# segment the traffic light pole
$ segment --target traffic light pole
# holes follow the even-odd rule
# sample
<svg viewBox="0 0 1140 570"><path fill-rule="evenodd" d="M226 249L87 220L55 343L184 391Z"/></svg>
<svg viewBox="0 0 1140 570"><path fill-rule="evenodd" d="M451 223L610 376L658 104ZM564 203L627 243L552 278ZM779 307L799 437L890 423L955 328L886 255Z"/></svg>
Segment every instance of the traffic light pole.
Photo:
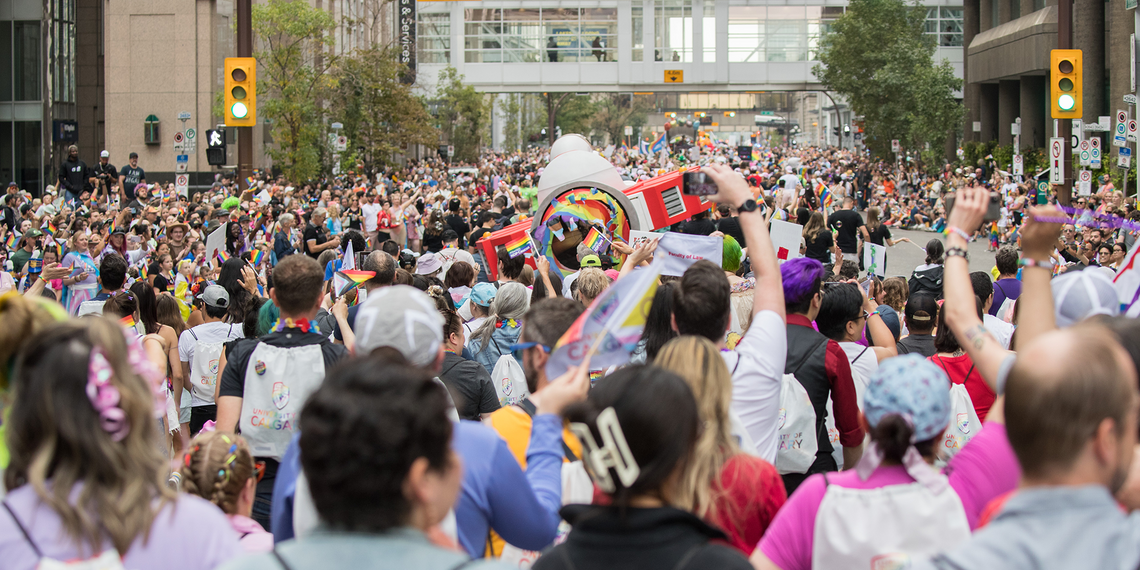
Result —
<svg viewBox="0 0 1140 570"><path fill-rule="evenodd" d="M1058 0L1058 34L1057 49L1072 49L1072 0ZM1056 189L1058 203L1067 206L1071 206L1072 196L1072 184L1074 177L1071 149L1063 148L1062 153L1065 166L1065 174L1061 186ZM1072 121L1067 119L1061 119L1059 136L1064 141L1063 146L1071 146L1072 132ZM1051 69L1050 74L1056 71Z"/></svg>
<svg viewBox="0 0 1140 570"><path fill-rule="evenodd" d="M253 0L236 0L237 57L253 57L252 18L251 8ZM249 186L247 181L252 176L253 144L253 127L235 127L237 135L238 157L238 179L239 187L247 191L252 190Z"/></svg>

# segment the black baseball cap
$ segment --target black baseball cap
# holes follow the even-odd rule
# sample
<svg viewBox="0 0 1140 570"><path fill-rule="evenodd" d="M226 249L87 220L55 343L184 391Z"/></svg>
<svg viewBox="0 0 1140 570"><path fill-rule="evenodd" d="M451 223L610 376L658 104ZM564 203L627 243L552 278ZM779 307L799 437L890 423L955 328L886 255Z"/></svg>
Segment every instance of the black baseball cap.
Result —
<svg viewBox="0 0 1140 570"><path fill-rule="evenodd" d="M909 297L905 307L905 317L916 324L920 323L924 325L934 326L939 307L935 296L927 293L917 293Z"/></svg>

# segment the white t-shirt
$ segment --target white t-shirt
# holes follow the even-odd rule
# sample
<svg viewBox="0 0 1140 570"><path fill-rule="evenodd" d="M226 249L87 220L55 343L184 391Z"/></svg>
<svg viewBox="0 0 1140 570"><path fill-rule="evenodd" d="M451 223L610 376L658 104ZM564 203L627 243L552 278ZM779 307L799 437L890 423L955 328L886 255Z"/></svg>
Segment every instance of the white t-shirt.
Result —
<svg viewBox="0 0 1140 570"><path fill-rule="evenodd" d="M363 220L363 227L366 232L372 232L377 230L378 222L378 215L382 209L381 205L374 203L362 204L361 209Z"/></svg>
<svg viewBox="0 0 1140 570"><path fill-rule="evenodd" d="M840 347L843 349L849 360L853 374L853 378L857 382L861 382L863 386L857 386L857 392L861 394L866 387L872 374L878 369L878 360L875 351L871 348L860 344L856 342L839 342ZM859 406L862 410L862 402L860 397Z"/></svg>
<svg viewBox="0 0 1140 570"><path fill-rule="evenodd" d="M179 359L188 366L193 364L195 347L198 342L213 343L219 343L244 337L241 324L233 324L218 321L204 323L193 327L193 335L189 330L183 331L179 338L178 346L179 350ZM206 401L192 395L191 407L215 404L211 401Z"/></svg>
<svg viewBox="0 0 1140 570"><path fill-rule="evenodd" d="M985 313L983 317L984 326L1002 345L1005 349L1009 349L1012 337L1016 327L995 316Z"/></svg>
<svg viewBox="0 0 1140 570"><path fill-rule="evenodd" d="M736 350L722 352L726 365L732 374L733 392L731 411L737 415L755 444L758 456L774 464L776 459L778 443L778 421L782 380L787 353L787 334L785 321L775 311L765 310L754 315L748 331L737 345Z"/></svg>

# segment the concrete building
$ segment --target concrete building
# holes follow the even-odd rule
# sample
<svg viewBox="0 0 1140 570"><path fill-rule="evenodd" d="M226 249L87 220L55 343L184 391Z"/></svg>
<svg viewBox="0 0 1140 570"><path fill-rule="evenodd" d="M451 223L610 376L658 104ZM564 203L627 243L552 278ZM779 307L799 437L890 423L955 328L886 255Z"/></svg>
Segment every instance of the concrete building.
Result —
<svg viewBox="0 0 1140 570"><path fill-rule="evenodd" d="M965 70L965 102L968 114L964 131L965 141L997 141L1003 145L1012 144L1011 124L1020 116L1022 123L1021 147L1044 147L1054 132L1048 105L1050 50L1057 48L1058 8L1055 0L965 0L965 40L967 47ZM1131 91L1129 36L1135 31L1132 11L1124 9L1125 0L1073 0L1072 48L1083 50L1083 120L1087 123L1125 107L1121 97Z"/></svg>

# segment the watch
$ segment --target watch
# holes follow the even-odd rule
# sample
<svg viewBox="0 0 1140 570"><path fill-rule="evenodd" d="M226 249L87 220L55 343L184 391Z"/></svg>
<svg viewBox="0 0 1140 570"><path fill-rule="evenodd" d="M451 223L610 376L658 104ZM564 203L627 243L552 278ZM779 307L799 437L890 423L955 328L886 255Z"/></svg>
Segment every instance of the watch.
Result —
<svg viewBox="0 0 1140 570"><path fill-rule="evenodd" d="M752 212L757 210L758 206L757 202L753 199L749 198L742 204L737 208L739 212Z"/></svg>

